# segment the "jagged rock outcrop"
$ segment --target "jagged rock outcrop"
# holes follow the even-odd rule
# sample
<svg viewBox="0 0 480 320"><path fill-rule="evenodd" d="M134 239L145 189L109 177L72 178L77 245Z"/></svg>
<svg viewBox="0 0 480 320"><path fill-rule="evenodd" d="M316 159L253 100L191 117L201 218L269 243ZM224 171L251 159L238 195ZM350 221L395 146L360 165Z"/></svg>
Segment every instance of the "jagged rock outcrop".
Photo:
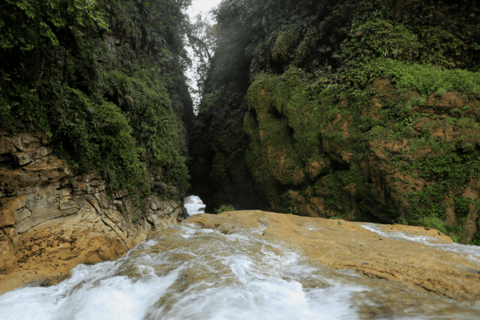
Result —
<svg viewBox="0 0 480 320"><path fill-rule="evenodd" d="M53 155L49 139L41 133L24 132L11 137L1 130L0 135L0 281L7 285L9 278L24 280L34 276L39 269L52 275L68 273L71 268L80 263L90 263L119 258L129 249L146 239L150 231L158 231L175 224L181 219L181 203L174 200L161 201L155 194L143 199L143 206L135 209L128 190L120 190L108 196L105 189L105 183L99 173L95 171L80 175L73 175L64 162Z"/></svg>

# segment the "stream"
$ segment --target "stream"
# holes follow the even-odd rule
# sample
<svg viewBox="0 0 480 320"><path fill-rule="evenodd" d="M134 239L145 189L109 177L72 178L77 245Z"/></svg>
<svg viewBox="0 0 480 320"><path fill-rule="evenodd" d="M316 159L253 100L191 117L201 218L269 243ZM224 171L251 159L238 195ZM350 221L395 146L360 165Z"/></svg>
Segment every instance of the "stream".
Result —
<svg viewBox="0 0 480 320"><path fill-rule="evenodd" d="M431 294L418 292L393 282L369 278L348 269L336 270L320 265L312 264L296 253L264 239L260 235L267 226L256 229L236 228L232 231L204 229L187 221L151 237L118 260L74 267L70 277L56 286L46 287L25 287L8 292L0 296L0 320L63 319L168 320L179 319L218 320L228 319L249 320L283 319L287 320L320 319L480 319L480 304L461 303ZM444 249L470 255L473 260L478 260L480 269L480 246L445 245ZM199 197L192 196L185 203L189 214L199 214L204 206ZM399 233L382 236L399 237L398 241L413 241L428 243L428 239L412 237ZM373 225L365 224L363 228L381 234Z"/></svg>

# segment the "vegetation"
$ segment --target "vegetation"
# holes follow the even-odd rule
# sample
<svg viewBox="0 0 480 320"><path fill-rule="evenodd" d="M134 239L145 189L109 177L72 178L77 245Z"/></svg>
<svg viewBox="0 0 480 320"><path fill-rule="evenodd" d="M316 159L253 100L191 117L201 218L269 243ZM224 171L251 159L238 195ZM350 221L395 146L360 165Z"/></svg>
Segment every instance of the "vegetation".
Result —
<svg viewBox="0 0 480 320"><path fill-rule="evenodd" d="M209 135L214 137L203 156L212 159L233 157L236 161L243 154L249 171L246 175L252 189L258 188L270 209L289 213L294 206L300 214L332 216L365 221L411 224L437 228L453 237L454 241L479 243L480 229L474 234L469 233L467 225L480 224L478 198L473 191L480 178L480 122L480 13L476 1L376 1L291 1L271 0L262 2L226 0L214 12L217 19L214 53L203 89L203 98L194 139ZM221 173L226 180L235 175L233 169L240 167L224 159L220 164L211 166L207 176L214 185L218 185L214 177ZM246 135L240 142L233 143L226 127L214 126L217 121L236 128L241 121ZM225 103L226 89L235 90L236 103ZM248 108L245 119L241 116L247 107L242 97L248 97ZM236 146L229 150L224 145ZM205 146L197 142L197 148Z"/></svg>
<svg viewBox="0 0 480 320"><path fill-rule="evenodd" d="M183 72L188 63L183 36L189 23L183 12L191 1L151 0L140 1L126 0L69 0L65 1L47 0L5 0L0 5L2 15L0 21L0 58L4 62L0 69L0 120L3 124L10 123L9 129L13 135L22 122L45 132L54 142L58 154L80 173L97 168L109 184L110 190L129 188L148 193L150 187L147 172L149 167L158 165L165 169L164 180L186 190L187 182L185 131L180 118L193 117L191 100L188 93Z"/></svg>
<svg viewBox="0 0 480 320"><path fill-rule="evenodd" d="M224 0L212 12L216 25L201 17L191 26L183 13L191 0L95 0L40 1L4 0L1 5L0 34L0 58L5 62L0 69L0 121L13 133L25 123L44 131L54 142L57 153L79 172L97 168L108 182L110 190L129 188L149 194L151 168L162 168L164 182L175 185L182 195L188 186L186 131L181 120L191 126L189 152L194 160L189 164L197 192L211 209L227 202L240 209L260 208L295 214L335 217L353 220L409 224L437 228L457 241L480 244L480 201L478 194L480 178L480 8L476 1L384 0L298 0ZM183 73L189 62L185 49L186 38L200 59L199 83L202 96L197 118L193 120L192 105Z"/></svg>
<svg viewBox="0 0 480 320"><path fill-rule="evenodd" d="M215 210L216 214L218 214L229 211L235 211L235 208L231 205L221 205L216 211Z"/></svg>

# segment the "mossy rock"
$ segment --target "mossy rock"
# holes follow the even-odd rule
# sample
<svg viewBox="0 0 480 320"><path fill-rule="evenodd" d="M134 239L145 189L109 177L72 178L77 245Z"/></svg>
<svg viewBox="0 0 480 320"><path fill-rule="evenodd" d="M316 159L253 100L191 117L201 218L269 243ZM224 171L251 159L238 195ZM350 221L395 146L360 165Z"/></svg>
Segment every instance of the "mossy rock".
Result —
<svg viewBox="0 0 480 320"><path fill-rule="evenodd" d="M339 87L311 90L315 80L309 80L308 75L296 69L279 76L261 75L249 90L250 111L244 123L244 129L250 138L247 161L254 178L273 197L269 199L279 211L286 211L291 206L296 206L300 214L312 215L312 207L318 216L336 215L352 219L366 214L390 223L404 219L410 224L434 226L430 221L442 221L434 225L461 242L470 242L476 230L472 229L460 236L460 226L447 228L444 223L447 206L446 197L453 196L457 199L453 211L455 216L472 215L475 207L480 200L478 191L470 192L480 181L480 124L477 115L480 108L480 97L477 92L480 81L480 74L461 70L441 71L436 67L379 58L369 64L373 74L378 75L365 90L345 93ZM301 193L313 186L316 194L293 197L285 196L285 192L293 186ZM462 111L452 118L448 112L455 108ZM322 199L322 209L313 203L311 199ZM312 162L319 169L312 173Z"/></svg>

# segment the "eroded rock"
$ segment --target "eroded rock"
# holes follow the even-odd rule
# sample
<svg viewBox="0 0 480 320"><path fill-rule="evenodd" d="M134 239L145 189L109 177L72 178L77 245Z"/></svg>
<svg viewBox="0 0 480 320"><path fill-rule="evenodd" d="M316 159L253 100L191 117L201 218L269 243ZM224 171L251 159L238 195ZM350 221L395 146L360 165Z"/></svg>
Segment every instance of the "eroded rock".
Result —
<svg viewBox="0 0 480 320"><path fill-rule="evenodd" d="M26 132L11 138L2 132L0 136L0 155L16 161L0 162L0 274L1 292L21 285L25 280L38 278L42 275L50 277L67 275L69 270L79 263L90 263L119 258L129 249L144 241L152 230L162 230L177 223L181 219L181 204L175 200L162 201L153 195L146 199L144 206L135 211L128 190L119 190L112 194L112 200L107 196L105 184L100 174L96 170L80 175L74 175L62 161L51 154L52 149L47 138L40 134Z"/></svg>

